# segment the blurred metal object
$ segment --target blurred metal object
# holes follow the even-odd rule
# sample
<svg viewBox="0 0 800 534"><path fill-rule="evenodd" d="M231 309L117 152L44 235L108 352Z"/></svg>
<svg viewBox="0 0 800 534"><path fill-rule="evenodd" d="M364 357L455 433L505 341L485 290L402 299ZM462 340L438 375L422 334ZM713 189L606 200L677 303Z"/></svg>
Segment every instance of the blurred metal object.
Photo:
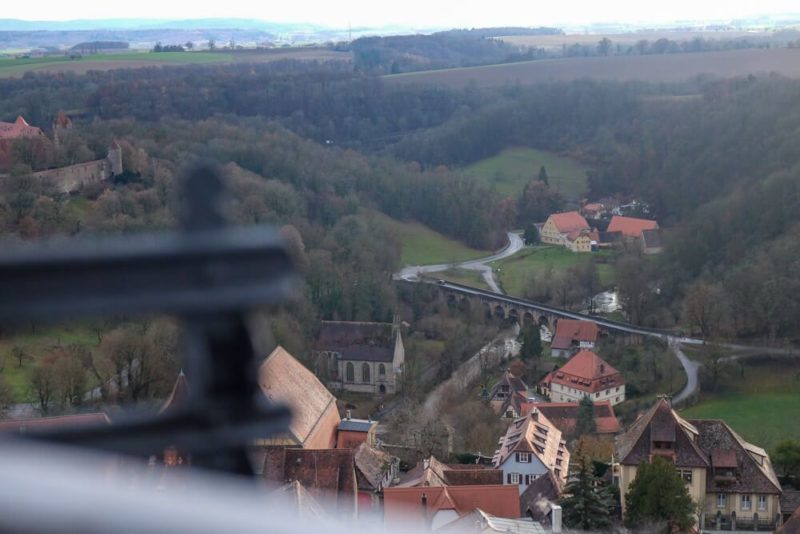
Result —
<svg viewBox="0 0 800 534"><path fill-rule="evenodd" d="M0 261L0 324L9 325L65 320L105 314L169 313L178 316L184 325L184 361L192 388L187 406L177 412L146 419L115 419L113 426L33 433L29 437L141 456L160 453L165 446L177 446L192 455L192 464L238 474L253 474L246 455L246 445L254 439L266 437L288 428L289 410L269 404L257 385L257 360L244 314L256 307L280 302L289 296L293 278L292 265L282 239L273 228L226 228L222 212L224 185L217 167L201 165L188 174L182 185L182 231L146 237L53 242L42 246L3 251Z"/></svg>

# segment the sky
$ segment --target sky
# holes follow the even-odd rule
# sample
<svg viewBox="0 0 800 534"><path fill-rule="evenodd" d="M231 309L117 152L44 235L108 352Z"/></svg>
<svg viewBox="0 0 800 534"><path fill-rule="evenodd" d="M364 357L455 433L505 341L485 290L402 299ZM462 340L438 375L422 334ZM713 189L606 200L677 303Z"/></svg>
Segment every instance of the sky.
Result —
<svg viewBox="0 0 800 534"><path fill-rule="evenodd" d="M727 20L758 15L800 12L799 0L719 0L715 1L699 0L498 0L479 2L467 0L407 0L389 2L378 0L232 0L213 2L178 0L138 0L134 2L98 2L94 0L42 0L26 2L4 0L0 17L30 20L52 20L130 18L184 19L191 18L247 18L281 22L311 23L330 27L403 25L417 28L434 27L476 27L499 26L580 25L596 22L655 23L683 20Z"/></svg>

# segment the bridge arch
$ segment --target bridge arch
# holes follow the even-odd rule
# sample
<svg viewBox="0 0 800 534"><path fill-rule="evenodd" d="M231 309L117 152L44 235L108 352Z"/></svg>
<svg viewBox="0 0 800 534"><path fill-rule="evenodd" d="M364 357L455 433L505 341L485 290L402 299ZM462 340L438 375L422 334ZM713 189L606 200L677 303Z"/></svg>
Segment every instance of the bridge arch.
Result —
<svg viewBox="0 0 800 534"><path fill-rule="evenodd" d="M502 319L506 318L506 311L504 307L499 304L495 306L493 310L494 316Z"/></svg>
<svg viewBox="0 0 800 534"><path fill-rule="evenodd" d="M527 326L531 325L535 323L535 317L533 313L529 311L525 311L523 314L523 318L522 323L523 326Z"/></svg>

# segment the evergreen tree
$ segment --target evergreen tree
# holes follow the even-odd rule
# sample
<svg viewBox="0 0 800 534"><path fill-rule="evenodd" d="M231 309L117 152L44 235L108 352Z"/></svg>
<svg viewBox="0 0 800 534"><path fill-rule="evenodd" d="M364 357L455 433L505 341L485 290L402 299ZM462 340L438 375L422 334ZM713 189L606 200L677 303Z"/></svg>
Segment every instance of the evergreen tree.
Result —
<svg viewBox="0 0 800 534"><path fill-rule="evenodd" d="M666 460L656 456L652 462L639 465L636 476L630 486L626 497L626 526L633 527L652 526L661 523L666 523L670 532L676 528L685 532L693 525L695 508L685 482L673 465Z"/></svg>
<svg viewBox="0 0 800 534"><path fill-rule="evenodd" d="M608 530L611 525L610 511L612 506L610 493L596 475L591 459L582 453L580 449L576 453L576 462L572 463L578 467L574 469L572 478L565 490L566 497L559 501L563 509L563 520L565 525L570 528L594 532Z"/></svg>
<svg viewBox="0 0 800 534"><path fill-rule="evenodd" d="M543 348L542 347L540 327L534 324L524 328L522 336L522 345L520 353L521 358L526 361L532 358L537 358L541 356Z"/></svg>
<svg viewBox="0 0 800 534"><path fill-rule="evenodd" d="M589 434L595 434L597 430L594 415L594 404L592 400L589 396L584 396L579 403L578 413L574 433L575 437L580 437Z"/></svg>
<svg viewBox="0 0 800 534"><path fill-rule="evenodd" d="M539 181L543 182L544 184L549 186L549 179L545 166L541 166L538 177Z"/></svg>
<svg viewBox="0 0 800 534"><path fill-rule="evenodd" d="M523 240L526 245L534 245L539 243L540 239L540 235L538 229L534 223L530 223L525 229L523 236Z"/></svg>

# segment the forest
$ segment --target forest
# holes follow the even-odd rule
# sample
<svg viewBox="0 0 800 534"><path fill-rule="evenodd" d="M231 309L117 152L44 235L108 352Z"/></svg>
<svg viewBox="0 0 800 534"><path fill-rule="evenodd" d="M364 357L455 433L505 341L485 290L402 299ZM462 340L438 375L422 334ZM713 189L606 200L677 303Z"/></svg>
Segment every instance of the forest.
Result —
<svg viewBox="0 0 800 534"><path fill-rule="evenodd" d="M800 82L774 77L727 80L698 79L675 85L581 81L497 89L412 87L386 88L379 77L338 63L284 62L255 65L191 66L67 74L29 74L18 80L0 80L0 119L13 120L18 114L47 131L58 110L67 110L76 125L57 147L48 141L16 141L10 167L0 181L0 227L5 237L36 240L55 235L135 232L172 226L176 178L190 163L201 160L221 164L229 177L232 194L228 215L237 224L273 224L282 227L303 278L301 292L269 325L272 339L301 354L319 319L391 320L394 315L419 313L414 294L399 292L390 276L400 268L400 240L369 212L374 209L397 219L417 221L478 249L499 248L506 230L523 227L566 205L559 192L538 180L540 169L531 169L531 182L518 197L507 197L466 177L461 167L515 145L571 154L589 168L590 199L613 195L646 200L666 232L666 251L654 260L629 251L616 258L617 285L628 306L628 320L652 326L684 327L709 339L740 337L797 340L799 308L793 297L800 284L797 266L800 201ZM125 172L111 182L92 185L66 197L29 176L32 170L102 158L112 139L122 146ZM136 328L111 324L108 331L123 328L105 344L171 339L157 323ZM98 377L113 371L113 362L95 366ZM536 286L534 295L555 299L553 292ZM150 345L137 348L140 354L159 354ZM584 277L594 285L597 274L590 269Z"/></svg>

